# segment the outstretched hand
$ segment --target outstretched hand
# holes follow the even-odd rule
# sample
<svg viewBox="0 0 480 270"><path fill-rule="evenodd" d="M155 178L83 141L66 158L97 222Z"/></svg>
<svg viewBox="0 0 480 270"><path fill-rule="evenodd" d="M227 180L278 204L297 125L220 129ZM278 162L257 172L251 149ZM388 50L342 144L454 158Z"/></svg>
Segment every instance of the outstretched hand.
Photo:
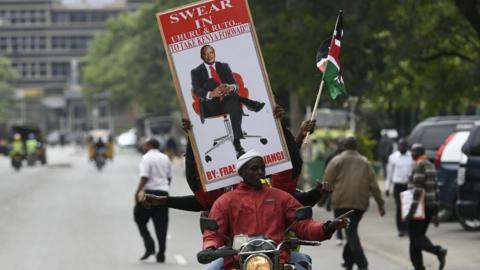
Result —
<svg viewBox="0 0 480 270"><path fill-rule="evenodd" d="M324 181L320 182L318 179L317 182L316 188L319 193L328 193L328 194L332 192L333 190L333 186L329 183Z"/></svg>
<svg viewBox="0 0 480 270"><path fill-rule="evenodd" d="M141 202L142 204L145 208L149 208L152 206L158 206L167 204L168 196L159 196L151 194L145 194Z"/></svg>

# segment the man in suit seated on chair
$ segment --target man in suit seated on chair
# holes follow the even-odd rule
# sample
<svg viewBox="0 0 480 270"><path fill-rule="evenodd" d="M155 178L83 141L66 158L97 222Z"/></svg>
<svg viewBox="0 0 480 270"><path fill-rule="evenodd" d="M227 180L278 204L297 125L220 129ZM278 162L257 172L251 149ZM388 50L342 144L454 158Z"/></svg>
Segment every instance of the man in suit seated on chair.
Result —
<svg viewBox="0 0 480 270"><path fill-rule="evenodd" d="M200 117L203 124L204 118L224 114L228 114L230 117L234 138L233 144L238 156L243 154L244 150L240 143L240 139L244 138L241 127L243 114L242 104L248 109L255 112L259 111L264 107L265 103L252 100L238 95L238 85L234 78L231 70L228 64L215 61L215 49L210 45L204 45L200 51L200 56L204 62L191 71L193 93L201 99L200 112Z"/></svg>

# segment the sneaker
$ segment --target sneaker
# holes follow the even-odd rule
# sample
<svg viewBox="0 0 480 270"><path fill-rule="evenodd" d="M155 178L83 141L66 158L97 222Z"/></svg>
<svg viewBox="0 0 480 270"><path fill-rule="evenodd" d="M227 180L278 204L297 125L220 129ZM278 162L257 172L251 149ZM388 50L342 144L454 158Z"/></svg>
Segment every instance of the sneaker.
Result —
<svg viewBox="0 0 480 270"><path fill-rule="evenodd" d="M353 270L353 267L351 266L347 266L345 262L344 262L340 265L347 270Z"/></svg>
<svg viewBox="0 0 480 270"><path fill-rule="evenodd" d="M445 266L446 262L447 249L443 249L442 247L439 247L439 255L438 253L437 257L439 261L439 270L443 270Z"/></svg>
<svg viewBox="0 0 480 270"><path fill-rule="evenodd" d="M406 232L404 231L399 231L398 233L398 237L402 237L406 236Z"/></svg>
<svg viewBox="0 0 480 270"><path fill-rule="evenodd" d="M159 263L164 263L165 261L165 256L160 254L157 254L156 257L156 261Z"/></svg>
<svg viewBox="0 0 480 270"><path fill-rule="evenodd" d="M153 250L146 250L143 256L139 258L141 259L139 260L145 260L150 256L155 254L155 251Z"/></svg>
<svg viewBox="0 0 480 270"><path fill-rule="evenodd" d="M343 246L343 240L339 239L337 239L336 244L338 246Z"/></svg>

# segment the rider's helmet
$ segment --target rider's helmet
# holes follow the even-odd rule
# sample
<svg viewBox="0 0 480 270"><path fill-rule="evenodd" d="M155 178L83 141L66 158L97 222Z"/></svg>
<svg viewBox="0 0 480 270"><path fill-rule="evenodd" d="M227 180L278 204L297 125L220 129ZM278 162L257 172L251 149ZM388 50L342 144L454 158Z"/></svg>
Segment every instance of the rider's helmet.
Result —
<svg viewBox="0 0 480 270"><path fill-rule="evenodd" d="M33 133L29 133L28 138L31 139L35 139L35 134Z"/></svg>
<svg viewBox="0 0 480 270"><path fill-rule="evenodd" d="M16 141L21 140L21 135L19 133L15 133L13 139Z"/></svg>

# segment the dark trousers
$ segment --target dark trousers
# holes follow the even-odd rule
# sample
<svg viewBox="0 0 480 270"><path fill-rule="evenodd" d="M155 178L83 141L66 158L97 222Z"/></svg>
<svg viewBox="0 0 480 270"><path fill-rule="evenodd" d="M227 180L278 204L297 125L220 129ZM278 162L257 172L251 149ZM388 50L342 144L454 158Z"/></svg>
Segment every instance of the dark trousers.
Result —
<svg viewBox="0 0 480 270"><path fill-rule="evenodd" d="M344 264L347 269L352 269L355 263L360 268L364 268L368 267L368 262L361 245L360 240L358 234L358 229L359 223L363 215L364 211L362 210L354 209L355 211L350 217L350 224L348 228L346 228L346 235L347 241L344 247L343 254ZM352 209L334 209L335 216L339 216L347 212Z"/></svg>
<svg viewBox="0 0 480 270"><path fill-rule="evenodd" d="M415 270L424 270L422 251L426 251L433 254L438 255L440 251L441 247L434 245L426 235L427 230L435 210L426 208L425 211L425 220L412 220L408 221L408 226L410 242L410 258Z"/></svg>
<svg viewBox="0 0 480 270"><path fill-rule="evenodd" d="M158 243L158 249L157 258L162 258L164 259L166 247L166 239L168 224L168 207L164 206L153 206L149 209L145 208L140 203L136 203L134 210L134 218L144 243L146 251L155 251L155 246L154 241L149 232L147 226L148 221L152 218L155 230ZM144 193L151 194L160 196L164 196L168 195L168 192L160 191L150 191L148 190Z"/></svg>
<svg viewBox="0 0 480 270"><path fill-rule="evenodd" d="M243 111L242 106L241 99L236 93L232 93L232 94L225 96L222 101L218 98L214 98L210 100L205 100L204 102L203 111L204 117L208 117L220 115L225 113L229 115L232 126L233 136L234 134L234 139L243 139L243 133L241 127L242 123Z"/></svg>
<svg viewBox="0 0 480 270"><path fill-rule="evenodd" d="M400 193L406 190L407 190L408 186L407 184L394 184L393 191L394 198L396 206L396 224L398 232L406 232L407 230L407 225L405 221L402 221L401 216L401 210Z"/></svg>

